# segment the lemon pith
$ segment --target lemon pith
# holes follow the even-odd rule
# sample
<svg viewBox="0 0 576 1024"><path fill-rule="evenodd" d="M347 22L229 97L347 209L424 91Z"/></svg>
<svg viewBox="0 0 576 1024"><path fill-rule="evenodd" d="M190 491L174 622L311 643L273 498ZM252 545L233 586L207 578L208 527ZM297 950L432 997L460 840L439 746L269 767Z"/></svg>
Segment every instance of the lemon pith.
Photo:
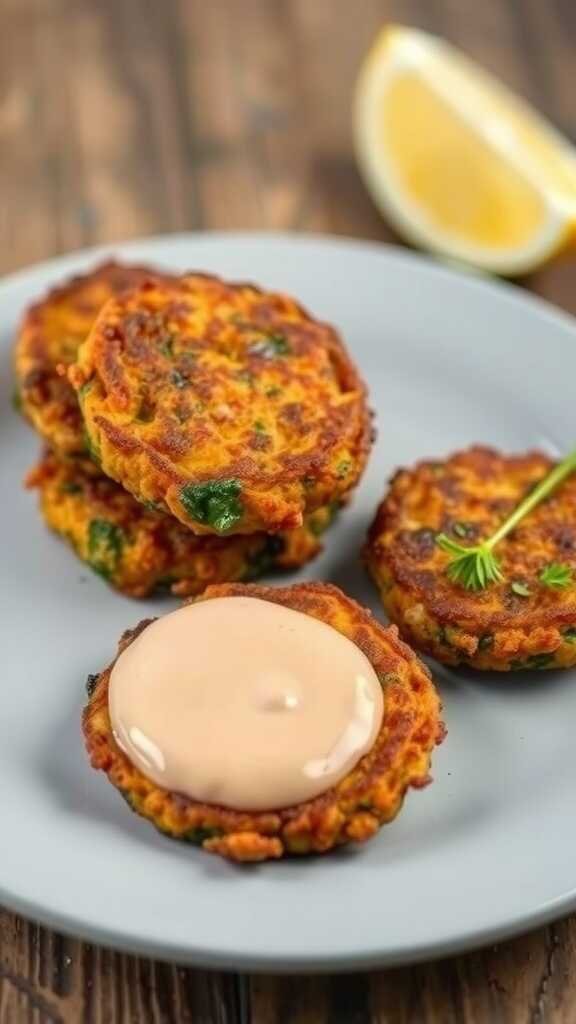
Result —
<svg viewBox="0 0 576 1024"><path fill-rule="evenodd" d="M573 236L576 219L576 154L567 141L522 101L446 43L418 31L391 26L383 31L363 66L358 80L354 117L356 149L360 169L374 200L403 236L421 246L498 273L515 274L535 268L563 248Z"/></svg>

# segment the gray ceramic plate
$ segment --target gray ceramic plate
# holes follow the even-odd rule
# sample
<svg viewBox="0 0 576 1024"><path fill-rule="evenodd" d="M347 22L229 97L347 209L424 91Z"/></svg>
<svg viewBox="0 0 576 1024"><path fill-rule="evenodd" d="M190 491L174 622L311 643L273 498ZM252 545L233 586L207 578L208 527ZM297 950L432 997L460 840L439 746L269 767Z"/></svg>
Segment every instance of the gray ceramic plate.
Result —
<svg viewBox="0 0 576 1024"><path fill-rule="evenodd" d="M11 409L10 341L14 325L23 307L55 280L92 264L102 251L74 255L18 274L0 283L0 306L3 341L1 377L2 696L0 704L0 902L57 928L121 948L197 964L262 969L340 969L413 960L460 950L537 925L576 906L576 773L573 741L576 704L574 672L497 677L437 671L450 735L434 760L435 785L409 795L400 818L364 848L321 858L241 869L164 838L130 812L103 776L89 771L78 728L86 675L109 662L120 631L171 603L135 603L114 594L41 525L33 496L22 491L21 480L39 444ZM575 442L576 328L573 321L514 288L464 276L390 247L338 240L250 235L191 235L118 246L106 252L180 269L199 268L293 292L316 314L337 323L367 378L378 419L379 440L357 498L328 539L326 552L305 575L334 581L378 612L378 606L357 558L364 534L391 471L400 464L483 440L513 450L538 445L560 452Z"/></svg>

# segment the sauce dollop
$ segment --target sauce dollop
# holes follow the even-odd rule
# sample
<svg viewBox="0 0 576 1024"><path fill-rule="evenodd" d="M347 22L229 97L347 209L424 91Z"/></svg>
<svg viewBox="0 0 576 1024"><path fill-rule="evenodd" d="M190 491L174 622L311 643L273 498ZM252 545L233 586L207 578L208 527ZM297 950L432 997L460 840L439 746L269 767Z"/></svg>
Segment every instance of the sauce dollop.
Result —
<svg viewBox="0 0 576 1024"><path fill-rule="evenodd" d="M110 677L109 708L115 739L132 762L148 777L164 788L204 802L246 811L275 810L314 798L340 781L373 746L383 717L382 687L372 666L360 648L329 625L300 612L256 597L228 596L191 604L155 620L119 655Z"/></svg>

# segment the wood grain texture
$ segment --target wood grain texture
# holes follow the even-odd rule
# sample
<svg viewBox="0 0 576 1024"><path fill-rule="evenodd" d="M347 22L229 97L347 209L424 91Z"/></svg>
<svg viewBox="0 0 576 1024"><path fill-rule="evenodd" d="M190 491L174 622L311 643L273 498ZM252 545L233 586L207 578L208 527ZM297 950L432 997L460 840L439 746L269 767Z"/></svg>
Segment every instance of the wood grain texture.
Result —
<svg viewBox="0 0 576 1024"><path fill-rule="evenodd" d="M0 0L0 273L88 244L174 230L206 228L256 228L327 232L386 240L394 239L361 186L352 155L350 132L351 89L361 57L384 19L416 25L446 35L526 95L576 141L573 56L576 39L575 0L336 0ZM191 1022L195 1024L507 1024L571 1024L576 1021L576 922L571 919L505 944L441 963L355 976L279 978L200 972L121 955L59 936L8 913L0 913L0 1024ZM536 273L526 285L576 314L575 259Z"/></svg>

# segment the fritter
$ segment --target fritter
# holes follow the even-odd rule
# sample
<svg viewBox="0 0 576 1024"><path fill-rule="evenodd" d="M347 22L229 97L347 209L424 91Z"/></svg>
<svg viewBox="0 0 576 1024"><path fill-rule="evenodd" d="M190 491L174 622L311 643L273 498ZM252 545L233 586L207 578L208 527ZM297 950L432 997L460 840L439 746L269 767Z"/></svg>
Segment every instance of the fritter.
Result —
<svg viewBox="0 0 576 1024"><path fill-rule="evenodd" d="M233 584L210 587L197 601L233 595L254 597L278 603L326 622L359 646L373 664L384 689L384 719L374 747L340 783L314 799L290 808L249 814L199 802L165 790L144 776L118 747L112 733L108 709L108 685L113 664L97 676L89 677L89 701L83 716L83 732L92 767L106 772L111 783L118 788L134 811L151 821L161 832L236 861L258 861L290 854L324 853L340 844L366 841L399 812L407 788L427 785L432 749L444 736L439 699L428 671L411 650L400 641L395 627L384 628L371 614L330 584L305 583L283 588ZM149 619L121 638L119 654L149 623Z"/></svg>
<svg viewBox="0 0 576 1024"><path fill-rule="evenodd" d="M15 362L19 403L24 414L44 439L58 452L70 455L84 452L86 448L84 430L76 396L66 376L66 368L76 360L79 345L84 341L100 309L110 298L158 273L145 267L120 265L112 260L51 290L27 310L18 330L15 349Z"/></svg>
<svg viewBox="0 0 576 1024"><path fill-rule="evenodd" d="M198 537L171 517L143 506L121 487L105 476L95 475L86 460L65 460L47 452L28 478L28 485L39 488L41 511L47 524L70 543L80 558L118 590L132 597L144 597L157 590L169 590L174 594L185 596L197 594L213 583L251 579L266 572L298 568L318 554L322 547L319 537L333 519L334 509L324 507L307 516L303 527L273 536L262 533L222 538L214 536Z"/></svg>
<svg viewBox="0 0 576 1024"><path fill-rule="evenodd" d="M93 455L100 460L102 469L142 501L158 503L197 534L273 532L300 527L305 513L346 496L359 479L367 458L372 433L364 386L334 329L311 318L295 301L285 295L268 293L246 284L230 284L206 275L190 274L175 285L148 282L109 302L102 310L69 375L78 392Z"/></svg>
<svg viewBox="0 0 576 1024"><path fill-rule="evenodd" d="M464 546L476 544L489 537L526 495L555 466L552 459L539 452L508 456L483 446L456 453L444 461L425 461L396 473L370 530L365 555L368 568L380 591L385 610L406 641L445 664L501 671L571 667L576 663L576 477L569 478L497 545L496 551L505 579L473 592L450 580L445 572L450 556L435 543L440 531ZM568 586L548 586L539 578L546 568L557 564L567 568Z"/></svg>

